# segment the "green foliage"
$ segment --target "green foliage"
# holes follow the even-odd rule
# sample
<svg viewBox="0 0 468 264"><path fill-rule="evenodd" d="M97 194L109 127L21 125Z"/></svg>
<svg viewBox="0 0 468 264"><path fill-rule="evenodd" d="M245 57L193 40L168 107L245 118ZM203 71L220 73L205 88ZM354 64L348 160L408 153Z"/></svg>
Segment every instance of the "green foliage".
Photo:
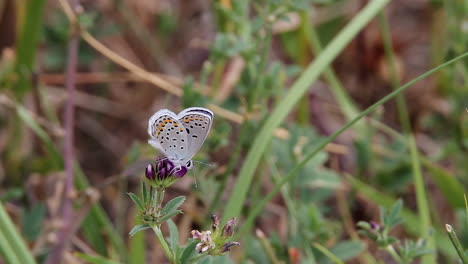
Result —
<svg viewBox="0 0 468 264"><path fill-rule="evenodd" d="M39 0L35 1L31 1L25 6L26 12L24 15L25 18L22 22L17 40L17 48L16 53L17 55L15 69L18 76L18 81L15 86L15 93L21 98L25 93L31 89L32 81L32 74L35 70L35 63L36 51L39 42L41 30L43 14L43 10L46 2L45 0Z"/></svg>
<svg viewBox="0 0 468 264"><path fill-rule="evenodd" d="M178 196L169 201L164 207L161 211L161 214L164 215L169 214L173 212L184 202L186 198L183 196Z"/></svg>
<svg viewBox="0 0 468 264"><path fill-rule="evenodd" d="M137 232L145 230L151 228L151 226L147 224L142 224L140 225L135 225L129 233L130 236L132 236L136 234Z"/></svg>
<svg viewBox="0 0 468 264"><path fill-rule="evenodd" d="M390 209L388 209L381 207L380 210L381 225L373 221L369 222L361 221L356 225L360 228L359 232L364 235L373 240L377 243L378 247L387 250L394 260L401 264L408 263L412 263L415 259L429 254L433 254L434 252L428 248L425 240L421 239L417 241L404 240L403 242L396 238L389 235L392 229L403 222L403 218L400 216L402 211L403 205L402 200L399 200L394 203ZM397 250L393 249L396 244Z"/></svg>
<svg viewBox="0 0 468 264"><path fill-rule="evenodd" d="M76 255L81 259L87 262L87 263L96 264L119 264L119 262L113 261L101 256L93 256L77 252Z"/></svg>
<svg viewBox="0 0 468 264"><path fill-rule="evenodd" d="M195 178L193 192L184 195L197 195L197 213L193 224L203 227L208 214L224 209L224 220L236 215L244 222L238 236L244 249L239 255L243 262L264 263L287 263L291 261L290 252L296 250L304 263L343 263L358 256L365 259L374 252L361 241L343 239L352 233L345 224L346 209L355 220L361 209L356 207L362 199L383 207L378 228L371 222L358 222L363 234L376 241L377 246L386 251L399 263L407 263L427 255L434 257L441 252L444 260L465 259L465 250L460 245L468 244L468 230L464 224L468 220L462 198L467 180L468 120L466 113L468 66L465 50L468 40L465 36L466 5L456 1L433 1L437 7L431 57L432 64L441 65L401 87L393 80L392 85L398 89L362 112L357 107L361 102L350 97L340 79L332 67L332 62L352 40L361 45L368 32L359 33L389 1L375 0L356 13L350 23L342 29L350 13L341 6L346 1L325 0L251 1L216 1L213 5L216 33L208 42L210 57L204 64L200 78L180 77L186 81L183 86L182 107L205 105L215 99L231 69L233 59L241 59L243 64L239 77L228 97L216 103L221 107L239 114L246 119L240 126L223 119L218 114L209 137L196 158L208 163L219 162L213 166L197 166L190 172ZM38 239L47 214L43 203L29 200L31 189L23 176L39 173L43 176L63 170L63 158L59 148L60 136L51 133L55 127L62 126L56 114L62 107L34 94L34 106L1 100L2 111L4 105L15 110L16 131L9 131L16 139L2 138L9 146L7 155L20 156L0 166L0 179L6 187L0 195L0 201L21 207L20 228L8 227L11 221L6 213L0 214L0 255L8 263L35 263L30 249ZM233 263L229 256L208 256L196 252L200 240L179 241L178 218L171 219L182 212L179 208L186 199L183 195L164 202L165 189L142 181L139 195L128 193L138 212L137 223L130 232L129 248L122 239L123 225L116 229L100 204L93 204L79 230L82 240L100 256L93 256L77 253L78 258L90 263L141 263L146 259L145 232L138 232L151 228L170 263ZM41 75L63 71L67 58L65 49L70 33L70 25L61 10L47 10L47 23L43 23L43 1L30 1L24 8L24 14L18 14L18 32L15 63L2 57L0 61L0 85L7 96L11 87L21 97L29 92L32 73L36 71L37 46L41 46ZM416 82L440 70L435 76L437 89L451 107L424 117L419 131L432 140L415 139L388 128L377 127L373 121L383 120L383 111L369 117L366 123L363 118ZM311 87L321 76L333 98L329 101L339 112L333 123L345 120L347 124L327 138L318 135L313 126L316 121L309 118L308 96ZM354 177L339 174L331 164L342 154L328 153L324 147L355 124L353 143L345 146L349 155L356 158L358 168ZM158 41L170 46L178 35L183 17L175 10L162 8L149 24L141 24L156 31ZM441 194L455 212L461 243L454 243L455 232L444 233L437 224L442 218L437 207L440 198L426 195L422 175L431 185L431 192ZM80 26L98 39L120 30L108 22L107 13L88 11L77 16ZM262 240L253 236L254 223L262 223L277 211L266 206L274 198L287 208L280 213L287 227L276 234L273 230ZM79 71L95 70L102 63L90 45L80 42ZM110 165L130 167L155 154L135 143L125 158ZM287 22L292 11L302 19L294 30L282 34L276 31L279 22ZM389 43L399 44L398 40L383 37L384 46L388 61L397 59L399 46L394 49ZM76 163L76 190L82 192L89 188L87 178ZM33 131L31 152L25 155L22 140L23 126ZM392 237L391 230L401 224L409 236L427 238L411 240ZM404 207L396 196L411 200L414 189L417 195L417 212ZM346 207L335 210L338 193L347 190L352 187ZM138 41L119 33L126 39L130 51L139 57ZM282 124L288 130L288 139L277 139L272 136ZM107 96L107 92L84 90L77 94L79 108L84 105L80 93L96 93ZM1 112L0 126L9 130L9 119ZM327 20L315 25L316 13L323 11ZM380 60L380 45L370 57ZM99 122L107 128L108 118L99 117ZM124 196L127 187L119 186L119 195ZM88 132L77 118L80 132ZM19 173L10 173L12 164L18 168ZM38 88L40 94L48 93L40 84ZM430 140L444 143L434 148ZM21 234L32 245L25 247ZM464 55L444 63L459 54ZM428 239L438 241L434 246ZM442 13L444 19L436 20Z"/></svg>
<svg viewBox="0 0 468 264"><path fill-rule="evenodd" d="M35 241L40 233L43 225L46 214L46 209L45 205L41 203L36 203L38 204L33 205L31 209L24 212L22 224L22 231L25 237L29 241Z"/></svg>
<svg viewBox="0 0 468 264"><path fill-rule="evenodd" d="M0 202L0 253L4 256L8 263L15 264L35 264L36 262L30 251L28 250L24 240L17 231L12 221L5 210L4 206Z"/></svg>

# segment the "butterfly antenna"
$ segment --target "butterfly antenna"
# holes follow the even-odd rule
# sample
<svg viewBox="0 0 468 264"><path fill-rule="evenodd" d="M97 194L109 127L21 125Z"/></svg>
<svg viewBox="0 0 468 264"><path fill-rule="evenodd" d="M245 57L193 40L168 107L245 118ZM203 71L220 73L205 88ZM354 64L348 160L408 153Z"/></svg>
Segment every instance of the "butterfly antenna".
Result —
<svg viewBox="0 0 468 264"><path fill-rule="evenodd" d="M212 163L210 164L211 163L206 163L201 161L191 160L194 162L198 163L203 164L210 167L215 167L216 165Z"/></svg>

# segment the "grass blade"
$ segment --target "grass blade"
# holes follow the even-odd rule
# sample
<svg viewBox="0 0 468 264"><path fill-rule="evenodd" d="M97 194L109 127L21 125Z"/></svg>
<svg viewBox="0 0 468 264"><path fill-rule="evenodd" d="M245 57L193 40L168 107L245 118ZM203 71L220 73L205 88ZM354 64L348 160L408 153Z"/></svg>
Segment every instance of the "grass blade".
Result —
<svg viewBox="0 0 468 264"><path fill-rule="evenodd" d="M462 246L456 234L451 225L447 224L446 225L446 231L453 245L457 252L460 259L463 264L468 264L468 260L466 256L465 251Z"/></svg>
<svg viewBox="0 0 468 264"><path fill-rule="evenodd" d="M6 240L12 250L10 256L15 255L19 261L18 263L27 264L34 264L36 263L34 259L26 245L23 239L17 231L13 223L3 207L2 203L0 203L0 232L2 235L2 240ZM6 248L1 251L7 250Z"/></svg>
<svg viewBox="0 0 468 264"><path fill-rule="evenodd" d="M21 25L19 36L17 40L16 55L17 53L16 66L16 70L19 76L20 77L15 90L18 95L21 96L31 88L30 77L33 70L35 55L38 44L42 26L43 9L46 2L45 0L35 0L33 1L27 1L26 8L26 14L22 17L24 20Z"/></svg>
<svg viewBox="0 0 468 264"><path fill-rule="evenodd" d="M88 263L93 264L119 264L119 262L114 261L101 256L94 256L88 255L81 253L76 253L77 256Z"/></svg>
<svg viewBox="0 0 468 264"><path fill-rule="evenodd" d="M335 263L338 264L343 264L343 261L342 261L326 248L323 246L317 243L313 243L313 246L319 250L320 252L326 256Z"/></svg>

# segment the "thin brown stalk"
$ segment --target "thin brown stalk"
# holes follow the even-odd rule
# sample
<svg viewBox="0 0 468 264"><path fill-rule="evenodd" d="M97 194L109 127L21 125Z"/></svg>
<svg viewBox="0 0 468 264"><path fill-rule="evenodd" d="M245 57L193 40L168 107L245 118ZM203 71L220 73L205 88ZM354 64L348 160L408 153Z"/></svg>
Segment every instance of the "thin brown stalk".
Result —
<svg viewBox="0 0 468 264"><path fill-rule="evenodd" d="M62 219L63 227L58 231L57 242L53 248L46 262L49 264L57 264L62 262L64 255L64 253L70 243L71 236L70 234L73 228L70 223L73 221L73 214L72 201L70 195L73 190L73 163L74 157L73 152L74 130L74 104L73 100L74 96L77 62L78 58L79 32L77 23L72 23L70 36L68 46L68 56L66 70L66 88L68 95L65 113L65 146L64 151L65 173L66 177L64 190L62 196L62 202L60 210L60 215ZM79 0L71 0L72 12L79 8ZM76 22L76 20L72 20L71 22Z"/></svg>

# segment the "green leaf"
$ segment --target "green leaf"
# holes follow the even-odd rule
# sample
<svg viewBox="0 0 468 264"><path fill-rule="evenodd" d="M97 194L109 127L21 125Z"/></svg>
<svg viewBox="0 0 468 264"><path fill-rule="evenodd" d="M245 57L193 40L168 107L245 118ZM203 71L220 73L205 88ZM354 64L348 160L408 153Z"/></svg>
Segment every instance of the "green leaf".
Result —
<svg viewBox="0 0 468 264"><path fill-rule="evenodd" d="M130 236L132 236L136 234L138 232L146 229L151 228L151 226L147 224L142 224L140 225L135 225L129 233Z"/></svg>
<svg viewBox="0 0 468 264"><path fill-rule="evenodd" d="M166 205L162 210L161 212L164 216L165 215L170 213L179 207L185 200L186 199L185 196L178 196L169 201Z"/></svg>
<svg viewBox="0 0 468 264"><path fill-rule="evenodd" d="M333 247L330 251L336 256L342 260L345 261L349 260L359 255L365 247L364 244L358 241L346 241L339 243Z"/></svg>
<svg viewBox="0 0 468 264"><path fill-rule="evenodd" d="M176 215L182 213L182 211L180 210L174 210L169 213L160 218L161 223L162 222L166 221Z"/></svg>
<svg viewBox="0 0 468 264"><path fill-rule="evenodd" d="M384 218L382 218L384 225L385 228L389 229L389 230L402 222L402 218L400 217L401 211L403 207L403 203L401 199L398 199L394 204L388 212L382 216Z"/></svg>
<svg viewBox="0 0 468 264"><path fill-rule="evenodd" d="M425 158L421 158L421 161L424 167L428 169L429 174L432 178L437 186L444 195L444 196L453 208L463 208L464 206L463 199L461 199L465 192L463 185L457 178L457 177L439 166L438 166L431 161Z"/></svg>
<svg viewBox="0 0 468 264"><path fill-rule="evenodd" d="M144 205L140 199L139 197L132 193L127 193L130 197L141 210L144 210L145 209Z"/></svg>
<svg viewBox="0 0 468 264"><path fill-rule="evenodd" d="M46 214L46 209L45 205L41 203L37 203L29 210L25 212L22 218L22 229L23 233L27 240L32 241L36 240L42 228L43 221Z"/></svg>
<svg viewBox="0 0 468 264"><path fill-rule="evenodd" d="M150 199L149 200L147 188L144 180L142 181L141 182L141 190L143 198L143 201L144 205L147 205Z"/></svg>
<svg viewBox="0 0 468 264"><path fill-rule="evenodd" d="M93 256L85 254L78 252L74 253L81 259L89 263L94 264L121 264L118 262L101 256Z"/></svg>
<svg viewBox="0 0 468 264"><path fill-rule="evenodd" d="M187 244L187 245L183 250L180 259L180 263L183 264L187 264L189 260L195 251L195 248L199 241L191 239Z"/></svg>
<svg viewBox="0 0 468 264"><path fill-rule="evenodd" d="M179 244L178 237L179 235L177 227L173 221L169 219L167 222L169 228L170 236L170 246L172 250L172 251L177 257L177 253L179 252Z"/></svg>

